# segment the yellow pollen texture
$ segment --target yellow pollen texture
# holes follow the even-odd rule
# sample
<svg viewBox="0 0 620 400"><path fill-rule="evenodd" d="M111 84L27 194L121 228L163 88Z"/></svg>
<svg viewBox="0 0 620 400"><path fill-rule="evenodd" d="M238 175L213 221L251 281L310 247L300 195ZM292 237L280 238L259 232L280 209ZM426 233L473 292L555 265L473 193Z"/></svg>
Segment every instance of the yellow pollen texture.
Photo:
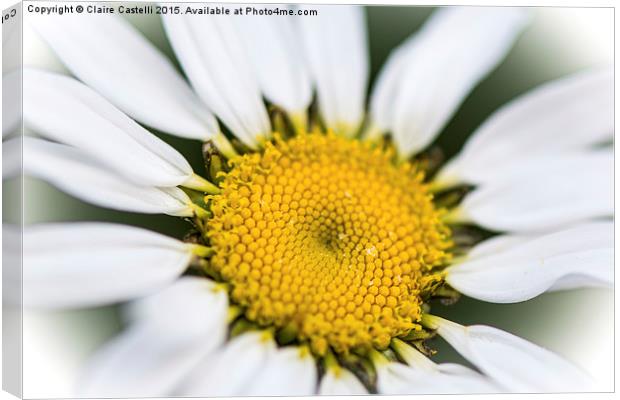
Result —
<svg viewBox="0 0 620 400"><path fill-rule="evenodd" d="M243 155L231 161L232 169L221 178L222 193L207 197L213 216L208 220L205 235L214 251L209 267L230 283L232 301L244 308L246 318L262 326L273 326L291 334L301 342L309 343L315 354L324 355L329 348L341 354L355 349L386 348L392 338L420 329L422 278L435 273L449 259L450 232L442 222L423 181L423 173L412 163L395 164L393 151L330 134L308 133L286 140L278 138L267 144L262 152Z"/></svg>

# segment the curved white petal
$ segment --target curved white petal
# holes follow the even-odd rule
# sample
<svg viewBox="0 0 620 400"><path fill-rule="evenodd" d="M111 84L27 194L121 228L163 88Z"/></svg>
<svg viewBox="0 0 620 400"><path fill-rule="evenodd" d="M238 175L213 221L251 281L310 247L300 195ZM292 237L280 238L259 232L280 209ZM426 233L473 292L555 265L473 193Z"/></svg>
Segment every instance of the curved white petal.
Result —
<svg viewBox="0 0 620 400"><path fill-rule="evenodd" d="M157 313L152 313L137 321L98 351L90 361L78 386L79 395L87 397L163 397L169 394L188 372L224 341L227 326L226 322L228 301L225 291L217 289L214 282L204 278L184 277L166 289L148 299L159 304Z"/></svg>
<svg viewBox="0 0 620 400"><path fill-rule="evenodd" d="M131 183L86 155L81 151L73 147L28 137L24 137L24 170L25 174L37 177L51 183L70 194L82 200L101 206L126 211L149 213L162 213L178 216L193 216L190 198L180 189L175 187L163 188L148 186L141 186Z"/></svg>
<svg viewBox="0 0 620 400"><path fill-rule="evenodd" d="M391 130L401 156L408 156L424 148L435 138L475 85L503 59L524 26L526 19L522 10L506 7L450 7L438 10L418 33L396 50L379 79L371 101L372 118L381 130Z"/></svg>
<svg viewBox="0 0 620 400"><path fill-rule="evenodd" d="M445 368L441 371L435 371L417 370L401 364L395 363L391 363L390 367L382 367L378 368L378 389L380 394L398 394L402 395L413 394L460 394L493 393L501 392L501 389L495 385L488 379L470 370L466 372L457 368L453 371L449 368Z"/></svg>
<svg viewBox="0 0 620 400"><path fill-rule="evenodd" d="M275 343L270 335L263 332L248 332L235 337L222 348L215 352L212 356L208 357L194 370L186 381L180 386L179 395L186 396L216 397L229 396L237 396L243 394L248 385L264 366L268 355L275 351Z"/></svg>
<svg viewBox="0 0 620 400"><path fill-rule="evenodd" d="M248 57L230 16L218 15L169 15L162 15L166 32L180 62L194 88L202 99L230 129L233 133L247 145L254 147L258 144L259 138L270 135L271 129L266 110Z"/></svg>
<svg viewBox="0 0 620 400"><path fill-rule="evenodd" d="M407 40L392 51L384 65L381 69L370 95L369 103L371 119L371 134L378 135L386 134L393 127L395 105L400 91L402 82L407 71L409 57L410 53L417 45L420 35L414 35Z"/></svg>
<svg viewBox="0 0 620 400"><path fill-rule="evenodd" d="M529 163L522 171L518 170L505 176L503 180L483 185L466 196L455 215L457 220L470 221L493 230L522 232L531 231L546 231L584 220L612 216L613 212L613 151L605 149L584 154L578 154Z"/></svg>
<svg viewBox="0 0 620 400"><path fill-rule="evenodd" d="M441 376L441 380L435 380L431 379L431 383L426 391L430 393L435 387L435 393L452 393L456 394L481 393L494 393L501 392L501 388L493 381L487 377L462 365L446 363L438 365L439 376ZM421 377L419 381L425 381ZM419 384L424 386L424 383Z"/></svg>
<svg viewBox="0 0 620 400"><path fill-rule="evenodd" d="M492 327L479 325L465 327L438 317L430 317L429 322L446 341L484 373L492 378L505 389L512 392L560 392L587 391L592 389L593 383L592 379L579 369L555 354L534 344L508 333Z"/></svg>
<svg viewBox="0 0 620 400"><path fill-rule="evenodd" d="M353 373L346 369L338 366L338 367L327 368L324 375L321 380L319 387L318 394L323 395L359 395L368 394L367 390L359 380Z"/></svg>
<svg viewBox="0 0 620 400"><path fill-rule="evenodd" d="M328 128L347 135L352 135L356 133L364 117L365 93L368 79L369 59L367 45L366 25L363 6L311 6L300 6L298 10L318 10L318 15L300 17L298 21L307 61L317 90L319 108Z"/></svg>
<svg viewBox="0 0 620 400"><path fill-rule="evenodd" d="M495 236L477 244L467 252L467 259L471 260L485 256L491 256L502 252L535 237L534 235L509 235L503 235Z"/></svg>
<svg viewBox="0 0 620 400"><path fill-rule="evenodd" d="M22 119L22 104L19 100L20 98L22 77L21 69L3 75L2 80L2 95L3 99L2 104L2 137L5 138L15 133L19 130Z"/></svg>
<svg viewBox="0 0 620 400"><path fill-rule="evenodd" d="M219 133L217 121L191 90L189 86L177 72L171 62L132 26L120 16L107 14L84 14L47 15L31 18L33 26L55 51L65 64L75 75L133 118L151 127L183 137L205 140Z"/></svg>
<svg viewBox="0 0 620 400"><path fill-rule="evenodd" d="M307 349L294 346L281 348L269 353L262 367L258 373L243 391L243 395L260 396L302 396L311 395L316 392L317 379L318 375L316 366L313 357Z"/></svg>
<svg viewBox="0 0 620 400"><path fill-rule="evenodd" d="M613 237L613 222L601 222L587 223L558 232L526 240L492 254L471 259L447 269L446 281L453 287L462 293L478 299L499 303L508 303L524 301L533 298L566 280L570 283L571 287L585 287L594 286L613 287L614 260Z"/></svg>
<svg viewBox="0 0 620 400"><path fill-rule="evenodd" d="M189 164L182 155L166 143L150 133L125 115L88 87L70 77L27 68L24 72L24 114L25 124L44 136L77 147L138 184L164 187L181 185L191 181L195 176Z"/></svg>
<svg viewBox="0 0 620 400"><path fill-rule="evenodd" d="M192 246L169 237L139 228L107 223L70 223L66 224L49 224L25 228L24 237L24 255L23 288L25 306L45 308L84 307L118 302L145 295L159 289L173 281L184 271L192 256Z"/></svg>
<svg viewBox="0 0 620 400"><path fill-rule="evenodd" d="M247 18L237 18L233 20L239 30L244 46L247 51L255 71L259 85L266 98L287 111L293 117L304 119L306 110L312 99L312 90L310 78L303 59L298 33L294 28L292 18L274 18L274 16L264 16L257 15ZM261 7L284 9L287 5L261 5Z"/></svg>
<svg viewBox="0 0 620 400"><path fill-rule="evenodd" d="M375 364L378 368L378 388L381 393L392 394L451 394L492 393L502 390L488 378L464 366L456 364L436 364L406 343L396 340L394 344L397 352L409 366L378 359Z"/></svg>
<svg viewBox="0 0 620 400"><path fill-rule="evenodd" d="M415 371L407 365L395 362L389 362L385 359L380 362L375 362L375 368L377 375L377 389L380 394L410 394L409 391L408 383L410 379L414 379Z"/></svg>
<svg viewBox="0 0 620 400"><path fill-rule="evenodd" d="M471 137L460 154L440 171L437 180L447 182L464 181L468 183L482 183L502 179L507 170L522 167L527 159L534 157L549 157L572 150L578 150L612 139L614 130L613 107L613 71L609 68L602 68L578 73L543 85L508 103L490 117Z"/></svg>

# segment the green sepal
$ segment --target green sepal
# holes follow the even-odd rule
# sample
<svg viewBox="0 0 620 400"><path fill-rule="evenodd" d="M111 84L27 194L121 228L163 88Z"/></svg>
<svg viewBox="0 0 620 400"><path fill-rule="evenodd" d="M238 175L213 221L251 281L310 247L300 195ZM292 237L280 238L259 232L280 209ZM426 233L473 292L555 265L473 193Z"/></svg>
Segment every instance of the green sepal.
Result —
<svg viewBox="0 0 620 400"><path fill-rule="evenodd" d="M377 377L376 371L372 362L368 356L362 356L352 353L345 355L341 355L337 358L342 366L352 372L369 391L371 393L375 393L374 388L376 387Z"/></svg>
<svg viewBox="0 0 620 400"><path fill-rule="evenodd" d="M199 265L203 272L209 277L218 282L221 282L222 280L221 274L213 268L208 260L204 259L199 259Z"/></svg>
<svg viewBox="0 0 620 400"><path fill-rule="evenodd" d="M291 137L295 135L295 129L286 112L281 108L273 104L269 106L269 114L272 124L273 130L285 138Z"/></svg>
<svg viewBox="0 0 620 400"><path fill-rule="evenodd" d="M446 284L443 285L434 292L433 298L438 298L442 304L447 305L451 305L456 303L460 299L461 295L458 291L452 288Z"/></svg>
<svg viewBox="0 0 620 400"><path fill-rule="evenodd" d="M243 314L243 308L237 305L232 305L228 307L228 312L227 319L229 324L234 322L237 318Z"/></svg>
<svg viewBox="0 0 620 400"><path fill-rule="evenodd" d="M278 330L276 334L276 340L282 345L290 344L297 339L298 329L292 324L288 324L288 325Z"/></svg>
<svg viewBox="0 0 620 400"><path fill-rule="evenodd" d="M420 297L425 301L431 298L435 292L444 284L444 273L436 273L429 275L423 276L420 280Z"/></svg>
<svg viewBox="0 0 620 400"><path fill-rule="evenodd" d="M205 196L204 193L196 190L185 187L178 187L185 192L190 199L194 206L200 207L205 213L209 213L209 217L211 215L210 214L207 210L207 205L204 200ZM195 208L194 211L196 211Z"/></svg>
<svg viewBox="0 0 620 400"><path fill-rule="evenodd" d="M255 331L259 330L258 326L255 324L242 317L236 320L232 325L230 329L230 337L233 338L247 332L251 331Z"/></svg>
<svg viewBox="0 0 620 400"><path fill-rule="evenodd" d="M398 337L405 342L423 340L427 340L432 338L437 334L433 331L429 331L424 329L420 330L413 330L411 331L406 335Z"/></svg>
<svg viewBox="0 0 620 400"><path fill-rule="evenodd" d="M451 210L457 207L461 202L466 195L473 190L473 186L459 186L442 191L436 191L436 189L431 182L429 189L433 194L435 206L438 208L445 208Z"/></svg>
<svg viewBox="0 0 620 400"><path fill-rule="evenodd" d="M411 341L408 343L412 345L420 352L428 357L435 355L437 352L436 350L431 348L427 346L425 340L414 340L416 341Z"/></svg>
<svg viewBox="0 0 620 400"><path fill-rule="evenodd" d="M220 153L216 145L212 141L208 141L204 143L203 142L202 151L204 161L210 180L219 185L223 178L223 174L220 172L228 172L229 170L225 157Z"/></svg>

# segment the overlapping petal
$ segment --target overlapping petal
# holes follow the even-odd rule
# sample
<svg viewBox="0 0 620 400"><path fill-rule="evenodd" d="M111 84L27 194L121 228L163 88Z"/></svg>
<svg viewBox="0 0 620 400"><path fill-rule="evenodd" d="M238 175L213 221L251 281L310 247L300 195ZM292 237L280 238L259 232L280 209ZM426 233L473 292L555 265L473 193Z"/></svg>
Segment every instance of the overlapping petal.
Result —
<svg viewBox="0 0 620 400"><path fill-rule="evenodd" d="M500 391L499 387L487 377L462 365L454 364L437 364L432 361L407 344L395 338L393 343L394 349L408 365L375 358L375 364L377 368L378 378L377 384L380 393L389 394L451 394L474 393L491 393Z"/></svg>
<svg viewBox="0 0 620 400"><path fill-rule="evenodd" d="M526 19L522 10L506 7L447 7L437 11L418 33L396 50L379 78L371 99L372 119L379 130L392 132L399 151L405 157L425 148L435 138L475 85L503 59L524 26Z"/></svg>
<svg viewBox="0 0 620 400"><path fill-rule="evenodd" d="M473 222L491 230L515 232L542 232L554 230L584 220L609 217L613 216L613 153L609 148L595 151L567 155L533 161L505 176L501 181L491 182L478 188L466 196L454 215L456 220Z"/></svg>
<svg viewBox="0 0 620 400"><path fill-rule="evenodd" d="M504 234L502 235L494 236L477 244L467 252L467 259L471 260L485 256L494 255L511 248L535 237L537 235L515 234Z"/></svg>
<svg viewBox="0 0 620 400"><path fill-rule="evenodd" d="M215 282L202 278L186 277L180 279L171 286L143 301L156 303L157 312L148 314L137 320L125 331L101 348L90 361L78 388L79 394L85 397L140 397L145 396L162 397L169 395L186 374L223 342L227 328L226 322L228 301L225 291L217 288Z"/></svg>
<svg viewBox="0 0 620 400"><path fill-rule="evenodd" d="M165 187L183 185L200 189L213 189L212 185L196 176L189 164L180 153L163 141L150 133L109 103L92 89L69 77L27 68L24 72L24 114L25 124L40 134L55 140L78 148L138 184Z"/></svg>
<svg viewBox="0 0 620 400"><path fill-rule="evenodd" d="M545 84L508 103L496 112L472 135L459 155L444 167L436 179L445 184L461 182L478 184L501 180L512 170L523 168L531 159L552 158L567 152L582 150L599 143L603 143L612 139L614 130L613 107L613 72L609 67L580 72Z"/></svg>
<svg viewBox="0 0 620 400"><path fill-rule="evenodd" d="M312 90L310 77L303 59L298 32L293 26L294 20L290 18L276 18L272 15L254 15L249 18L238 18L234 20L236 26L239 30L244 47L247 51L258 81L261 90L268 100L281 107L297 122L303 124L306 117L306 111L312 99ZM269 9L286 9L287 5L264 5Z"/></svg>
<svg viewBox="0 0 620 400"><path fill-rule="evenodd" d="M550 289L585 287L613 287L614 264L613 221L581 224L577 226L551 234L519 239L500 247L496 247L472 259L448 268L446 280L449 284L462 293L474 298L497 303L509 303L529 300Z"/></svg>
<svg viewBox="0 0 620 400"><path fill-rule="evenodd" d="M323 395L359 395L368 394L368 391L354 374L348 370L338 366L336 367L327 368L321 380L319 387L318 394Z"/></svg>
<svg viewBox="0 0 620 400"><path fill-rule="evenodd" d="M172 238L140 228L108 223L60 223L26 227L23 240L23 304L28 307L49 308L74 308L95 306L123 301L152 293L177 279L186 268L192 256L193 246Z"/></svg>
<svg viewBox="0 0 620 400"><path fill-rule="evenodd" d="M320 112L327 126L341 134L352 135L356 133L364 117L365 94L367 86L369 63L364 12L362 6L314 6L299 6L300 10L316 10L319 14L301 17L298 21L307 62L316 87Z"/></svg>
<svg viewBox="0 0 620 400"><path fill-rule="evenodd" d="M427 320L431 326L462 355L476 366L484 373L492 378L507 391L514 392L566 392L591 390L593 386L593 380L581 370L555 354L547 350L518 337L498 329L489 326L477 325L465 327L438 317L433 316Z"/></svg>
<svg viewBox="0 0 620 400"><path fill-rule="evenodd" d="M33 26L49 44L62 60L65 65L79 78L131 117L151 127L183 137L206 140L220 133L216 120L175 69L171 62L130 24L118 15L106 14L85 14L48 15L30 18Z"/></svg>
<svg viewBox="0 0 620 400"><path fill-rule="evenodd" d="M262 367L257 374L243 391L242 395L261 396L305 396L314 394L316 390L317 380L318 374L314 359L312 355L307 348L301 348L294 346L287 346L268 353L266 360Z"/></svg>
<svg viewBox="0 0 620 400"><path fill-rule="evenodd" d="M181 396L202 396L206 397L237 396L244 394L246 389L256 377L265 364L269 354L276 351L276 345L272 337L265 332L248 332L233 338L223 347L201 362L180 386L178 391Z"/></svg>
<svg viewBox="0 0 620 400"><path fill-rule="evenodd" d="M164 25L169 39L184 70L197 93L204 101L240 140L250 147L257 147L261 137L270 135L271 127L254 72L247 53L230 16L222 15L178 15L168 14L163 16Z"/></svg>
<svg viewBox="0 0 620 400"><path fill-rule="evenodd" d="M51 183L75 197L93 204L125 211L147 213L162 213L177 216L193 216L190 198L182 190L176 187L161 188L150 186L140 186L128 181L73 147L28 137L24 137L24 170L25 174L37 177Z"/></svg>
<svg viewBox="0 0 620 400"><path fill-rule="evenodd" d="M419 394L451 394L492 393L502 391L487 379L471 370L461 366L449 367L434 371L428 370L418 370L396 362L391 362L381 365L377 365L378 380L377 385L380 394L398 394L402 395Z"/></svg>

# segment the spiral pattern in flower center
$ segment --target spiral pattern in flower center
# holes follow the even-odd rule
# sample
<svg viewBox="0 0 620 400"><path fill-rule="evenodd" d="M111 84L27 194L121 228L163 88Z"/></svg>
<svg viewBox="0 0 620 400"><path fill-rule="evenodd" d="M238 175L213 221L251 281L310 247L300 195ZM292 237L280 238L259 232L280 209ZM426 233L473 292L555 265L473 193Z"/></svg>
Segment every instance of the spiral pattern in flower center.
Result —
<svg viewBox="0 0 620 400"><path fill-rule="evenodd" d="M230 298L243 308L246 318L262 326L271 326L293 333L297 340L309 343L315 353L322 355L330 348L341 354L357 348L386 348L393 337L403 336L414 330L419 330L423 300L421 295L426 284L437 277L437 269L449 259L450 233L443 223L423 180L423 174L414 163L395 164L393 152L374 145L327 134L307 133L288 140L278 139L267 143L262 152L243 155L233 160L231 170L224 175L221 183L222 193L209 197L212 218L208 220L205 234L214 250L210 265L231 287Z"/></svg>

